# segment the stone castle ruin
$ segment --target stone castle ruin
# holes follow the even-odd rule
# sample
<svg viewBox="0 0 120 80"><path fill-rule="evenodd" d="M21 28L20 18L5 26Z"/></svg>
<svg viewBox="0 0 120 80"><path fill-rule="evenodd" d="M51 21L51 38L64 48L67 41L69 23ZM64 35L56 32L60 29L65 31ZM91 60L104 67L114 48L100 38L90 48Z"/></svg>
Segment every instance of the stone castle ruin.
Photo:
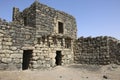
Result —
<svg viewBox="0 0 120 80"><path fill-rule="evenodd" d="M19 8L13 8L13 21L8 23L4 20L0 19L0 56L0 70L24 70L28 69L33 70L40 69L44 69L57 66L58 65L65 65L74 63L89 64L96 64L100 65L114 63L119 64L120 62L120 45L119 40L116 39L111 37L106 37L108 36L92 38L91 37L85 38L82 37L77 39L77 31L76 22L74 17L68 14L61 11L56 10L40 3L36 0L30 7L25 9L21 12L20 13Z"/></svg>

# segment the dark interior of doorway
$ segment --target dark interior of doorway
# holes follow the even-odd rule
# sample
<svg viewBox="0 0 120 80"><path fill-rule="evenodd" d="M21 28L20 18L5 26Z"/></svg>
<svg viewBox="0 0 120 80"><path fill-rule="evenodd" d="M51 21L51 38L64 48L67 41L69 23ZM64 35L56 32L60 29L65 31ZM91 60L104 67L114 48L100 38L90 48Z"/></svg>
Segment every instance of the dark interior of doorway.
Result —
<svg viewBox="0 0 120 80"><path fill-rule="evenodd" d="M56 62L55 61L56 65L61 65L62 61L62 56L61 51L56 51L56 58L55 56Z"/></svg>
<svg viewBox="0 0 120 80"><path fill-rule="evenodd" d="M30 61L32 57L32 52L34 51L30 50L24 50L23 57L22 70L25 70L29 68Z"/></svg>

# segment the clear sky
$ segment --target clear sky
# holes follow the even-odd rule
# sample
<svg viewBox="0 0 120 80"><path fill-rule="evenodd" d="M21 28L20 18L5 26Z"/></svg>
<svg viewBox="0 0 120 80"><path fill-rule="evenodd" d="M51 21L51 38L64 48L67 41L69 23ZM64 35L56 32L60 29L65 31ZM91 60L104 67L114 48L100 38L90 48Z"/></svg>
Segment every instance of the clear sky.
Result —
<svg viewBox="0 0 120 80"><path fill-rule="evenodd" d="M96 37L97 36L110 36L114 37L118 39L120 39L120 0L39 0L39 2L40 2L56 9L59 10L63 11L72 15L76 18L78 31L78 37L83 36L87 37L88 36ZM0 0L0 18L5 19L8 21L11 21L12 19L12 9L14 6L20 8L21 11L25 8L30 6L35 0Z"/></svg>

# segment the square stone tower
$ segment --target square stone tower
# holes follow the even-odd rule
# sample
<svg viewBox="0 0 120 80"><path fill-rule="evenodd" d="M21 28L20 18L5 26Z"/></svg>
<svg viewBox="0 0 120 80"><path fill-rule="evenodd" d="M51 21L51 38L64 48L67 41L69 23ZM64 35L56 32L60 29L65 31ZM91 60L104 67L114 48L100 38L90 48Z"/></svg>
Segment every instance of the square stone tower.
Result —
<svg viewBox="0 0 120 80"><path fill-rule="evenodd" d="M37 1L35 1L30 7L23 10L23 12L19 12L19 9L14 7L13 10L13 21L19 24L21 24L25 26L28 26L36 28L36 37L44 35L55 34L55 35L58 34L56 35L62 34L60 35L68 36L75 39L76 37L76 25L75 18L72 16L68 14L61 11L56 10L40 3Z"/></svg>

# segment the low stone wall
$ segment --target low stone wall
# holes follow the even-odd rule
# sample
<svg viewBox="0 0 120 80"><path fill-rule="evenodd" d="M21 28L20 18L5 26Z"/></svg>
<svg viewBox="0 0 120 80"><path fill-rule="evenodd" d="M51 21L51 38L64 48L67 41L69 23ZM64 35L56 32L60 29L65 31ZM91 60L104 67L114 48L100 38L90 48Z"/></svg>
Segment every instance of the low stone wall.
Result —
<svg viewBox="0 0 120 80"><path fill-rule="evenodd" d="M88 37L87 38L81 37L76 41L74 49L75 55L74 57L75 63L88 64L101 64L101 65L113 63L117 63L120 61L118 61L120 57L116 56L118 55L120 50L119 51L118 47L119 49L118 44L119 41L116 39L111 37L105 36L102 36L98 37L94 37L96 38Z"/></svg>

